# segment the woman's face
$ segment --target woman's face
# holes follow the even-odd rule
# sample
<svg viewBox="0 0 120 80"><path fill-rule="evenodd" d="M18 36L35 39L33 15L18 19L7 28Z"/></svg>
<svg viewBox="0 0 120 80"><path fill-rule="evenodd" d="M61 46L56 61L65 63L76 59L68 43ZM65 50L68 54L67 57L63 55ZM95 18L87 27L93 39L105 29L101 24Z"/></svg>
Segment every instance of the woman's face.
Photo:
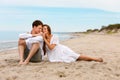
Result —
<svg viewBox="0 0 120 80"><path fill-rule="evenodd" d="M49 34L47 33L49 33L46 25L45 27L44 25L43 29L43 33Z"/></svg>

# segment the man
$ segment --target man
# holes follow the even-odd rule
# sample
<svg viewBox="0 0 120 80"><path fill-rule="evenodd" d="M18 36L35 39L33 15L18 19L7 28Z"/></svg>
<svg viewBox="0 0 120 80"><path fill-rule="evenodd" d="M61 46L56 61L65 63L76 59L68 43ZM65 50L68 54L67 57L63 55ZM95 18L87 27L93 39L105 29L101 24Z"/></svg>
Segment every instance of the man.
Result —
<svg viewBox="0 0 120 80"><path fill-rule="evenodd" d="M20 59L19 64L28 64L31 59L36 53L40 48L41 51L41 56L43 52L42 50L43 42L42 36L40 36L41 32L42 32L42 28L43 24L40 20L35 20L32 25L32 29L31 33L24 33L19 35L18 48ZM25 58L27 59L24 58L26 53L25 52L26 49L30 50L29 51L29 53L27 57Z"/></svg>

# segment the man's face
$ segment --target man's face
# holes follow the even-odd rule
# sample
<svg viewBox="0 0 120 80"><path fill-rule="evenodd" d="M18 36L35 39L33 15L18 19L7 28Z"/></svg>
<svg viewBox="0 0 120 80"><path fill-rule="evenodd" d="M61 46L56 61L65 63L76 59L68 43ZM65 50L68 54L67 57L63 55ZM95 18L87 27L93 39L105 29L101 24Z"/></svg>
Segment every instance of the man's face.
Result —
<svg viewBox="0 0 120 80"><path fill-rule="evenodd" d="M38 33L42 32L42 25L38 25L37 28L35 25L34 29L36 33Z"/></svg>

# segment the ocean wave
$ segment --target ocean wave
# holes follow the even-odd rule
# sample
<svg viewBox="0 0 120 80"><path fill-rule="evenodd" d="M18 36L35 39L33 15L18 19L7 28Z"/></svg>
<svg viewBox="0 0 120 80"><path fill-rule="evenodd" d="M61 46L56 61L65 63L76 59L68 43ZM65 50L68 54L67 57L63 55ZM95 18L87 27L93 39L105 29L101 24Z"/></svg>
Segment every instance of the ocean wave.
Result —
<svg viewBox="0 0 120 80"><path fill-rule="evenodd" d="M8 40L4 41L0 41L0 43L13 43L18 41L16 40Z"/></svg>
<svg viewBox="0 0 120 80"><path fill-rule="evenodd" d="M17 47L14 47L10 48L0 49L0 52L8 50L12 50L17 49Z"/></svg>
<svg viewBox="0 0 120 80"><path fill-rule="evenodd" d="M0 41L0 51L9 50L9 49L13 49L17 48L18 44L18 40L3 40L5 41ZM74 37L72 36L67 33L54 33L54 34L59 36L60 41L62 41L72 38L70 37Z"/></svg>

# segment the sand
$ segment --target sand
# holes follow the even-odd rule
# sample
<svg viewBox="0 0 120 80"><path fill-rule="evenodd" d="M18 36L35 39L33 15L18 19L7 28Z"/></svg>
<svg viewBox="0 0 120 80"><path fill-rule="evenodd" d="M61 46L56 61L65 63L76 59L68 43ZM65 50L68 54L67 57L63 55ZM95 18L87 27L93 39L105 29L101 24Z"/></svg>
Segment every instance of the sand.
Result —
<svg viewBox="0 0 120 80"><path fill-rule="evenodd" d="M104 60L105 61L101 63L92 61L91 62L85 61L80 61L69 63L52 63L47 60L47 58L46 57L44 61L37 63L31 63L27 65L18 65L19 57L17 49L0 52L0 80L119 80L120 78L120 35L114 35L96 34L82 34L76 33L77 37L75 38L68 39L60 43L63 44L69 47L77 53L95 57L102 57Z"/></svg>

